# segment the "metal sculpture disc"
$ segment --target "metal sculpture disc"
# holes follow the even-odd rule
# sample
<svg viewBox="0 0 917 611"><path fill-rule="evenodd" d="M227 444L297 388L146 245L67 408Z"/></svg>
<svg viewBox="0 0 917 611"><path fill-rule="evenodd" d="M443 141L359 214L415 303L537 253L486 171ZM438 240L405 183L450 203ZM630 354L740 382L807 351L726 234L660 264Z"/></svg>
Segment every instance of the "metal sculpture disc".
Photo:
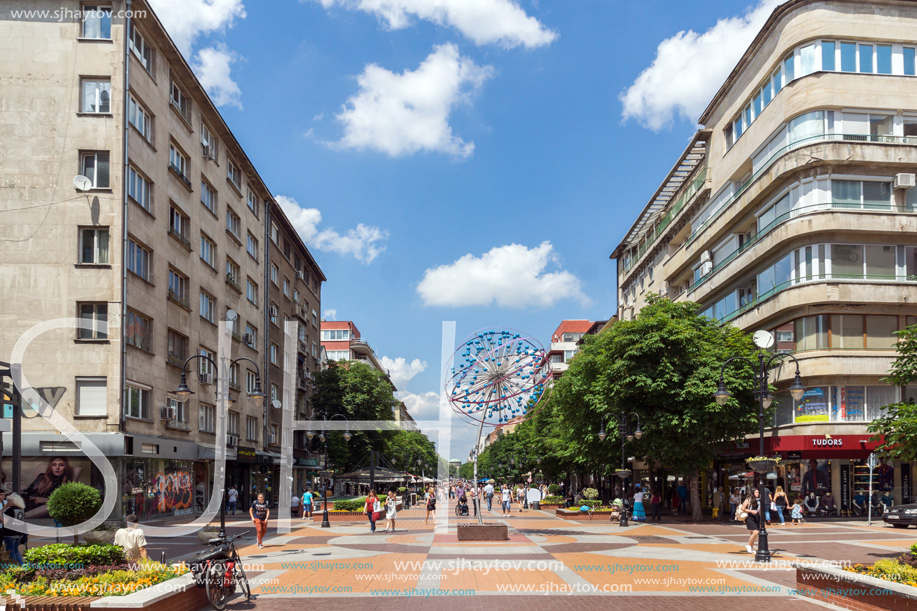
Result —
<svg viewBox="0 0 917 611"><path fill-rule="evenodd" d="M540 401L551 373L545 350L537 341L516 331L505 329L489 329L479 331L471 335L453 355L451 373L446 390L453 408L460 414L482 424L497 426L525 418Z"/></svg>

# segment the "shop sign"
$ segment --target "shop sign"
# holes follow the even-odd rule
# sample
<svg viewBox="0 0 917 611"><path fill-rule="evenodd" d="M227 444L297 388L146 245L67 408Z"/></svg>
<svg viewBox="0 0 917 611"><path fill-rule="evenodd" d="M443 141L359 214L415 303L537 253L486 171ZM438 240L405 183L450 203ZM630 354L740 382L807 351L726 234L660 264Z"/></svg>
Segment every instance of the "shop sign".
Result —
<svg viewBox="0 0 917 611"><path fill-rule="evenodd" d="M256 462L256 452L254 448L245 447L239 446L237 449L237 460L240 462Z"/></svg>
<svg viewBox="0 0 917 611"><path fill-rule="evenodd" d="M840 471L841 483L840 490L840 509L845 511L850 509L850 464L840 464Z"/></svg>
<svg viewBox="0 0 917 611"><path fill-rule="evenodd" d="M318 460L314 458L308 458L306 459L301 459L303 465L306 466L318 466Z"/></svg>
<svg viewBox="0 0 917 611"><path fill-rule="evenodd" d="M798 451L793 451L795 452L788 452L787 455L787 460L801 460L802 458L802 453Z"/></svg>
<svg viewBox="0 0 917 611"><path fill-rule="evenodd" d="M812 439L813 447L818 448L834 447L836 448L843 447L843 438L839 437L825 438L819 438L817 437Z"/></svg>
<svg viewBox="0 0 917 611"><path fill-rule="evenodd" d="M186 508L184 509L177 509L173 510L173 516L177 516L190 515L194 513L194 509L192 508Z"/></svg>
<svg viewBox="0 0 917 611"><path fill-rule="evenodd" d="M902 504L906 504L912 502L911 491L911 463L903 463L901 466L901 476L902 498Z"/></svg>
<svg viewBox="0 0 917 611"><path fill-rule="evenodd" d="M795 409L794 421L797 423L810 422L826 422L830 419L829 415L826 388L816 387L808 390L804 393L803 397L798 403Z"/></svg>

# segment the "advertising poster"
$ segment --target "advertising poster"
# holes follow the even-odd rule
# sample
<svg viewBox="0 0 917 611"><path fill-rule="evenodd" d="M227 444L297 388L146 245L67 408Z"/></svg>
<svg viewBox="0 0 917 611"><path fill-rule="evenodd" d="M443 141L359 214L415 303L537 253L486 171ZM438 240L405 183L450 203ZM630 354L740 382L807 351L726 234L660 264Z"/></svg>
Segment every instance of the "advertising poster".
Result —
<svg viewBox="0 0 917 611"><path fill-rule="evenodd" d="M846 464L841 464L840 467L841 486L840 499L840 508L842 511L846 511L850 509L850 502L851 498L850 493L850 465Z"/></svg>
<svg viewBox="0 0 917 611"><path fill-rule="evenodd" d="M809 389L805 392L802 398L797 404L795 410L795 423L816 422L825 422L829 421L828 395L825 388L819 387Z"/></svg>
<svg viewBox="0 0 917 611"><path fill-rule="evenodd" d="M785 465L787 478L788 492L795 492L797 493L801 491L801 486L800 463L790 463Z"/></svg>
<svg viewBox="0 0 917 611"><path fill-rule="evenodd" d="M88 458L59 456L46 458L23 458L21 464L21 484L23 488L21 494L26 504L26 518L49 518L46 505L51 494L65 483L78 482L90 485L101 481L101 474ZM11 482L5 479L4 488L11 489Z"/></svg>

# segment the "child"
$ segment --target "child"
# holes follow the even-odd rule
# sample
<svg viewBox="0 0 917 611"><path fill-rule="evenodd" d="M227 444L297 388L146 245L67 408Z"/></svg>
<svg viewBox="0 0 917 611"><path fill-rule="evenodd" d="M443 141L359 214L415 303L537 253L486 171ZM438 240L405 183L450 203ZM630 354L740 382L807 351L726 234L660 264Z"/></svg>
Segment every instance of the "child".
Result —
<svg viewBox="0 0 917 611"><path fill-rule="evenodd" d="M799 525L801 524L800 520L802 519L803 506L801 497L797 497L795 501L791 511L792 523L794 525Z"/></svg>

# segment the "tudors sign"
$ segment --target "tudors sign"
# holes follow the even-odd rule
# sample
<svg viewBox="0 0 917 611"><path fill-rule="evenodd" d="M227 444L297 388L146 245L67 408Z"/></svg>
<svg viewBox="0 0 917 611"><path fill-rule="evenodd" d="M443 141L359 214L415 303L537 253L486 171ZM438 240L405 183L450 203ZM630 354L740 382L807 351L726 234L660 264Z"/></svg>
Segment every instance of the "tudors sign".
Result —
<svg viewBox="0 0 917 611"><path fill-rule="evenodd" d="M843 447L843 438L837 437L839 438L816 438L812 439L814 447Z"/></svg>

